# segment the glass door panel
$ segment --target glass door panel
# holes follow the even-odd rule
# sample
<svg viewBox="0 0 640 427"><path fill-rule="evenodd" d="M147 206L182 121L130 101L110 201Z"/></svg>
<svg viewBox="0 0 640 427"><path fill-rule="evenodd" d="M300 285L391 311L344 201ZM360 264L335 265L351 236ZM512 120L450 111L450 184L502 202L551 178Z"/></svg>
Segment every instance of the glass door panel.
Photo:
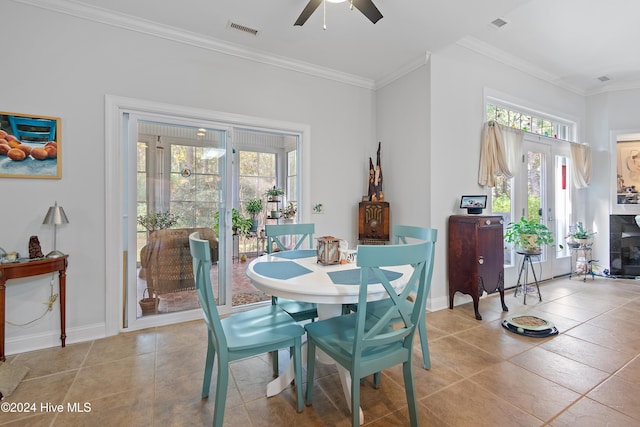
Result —
<svg viewBox="0 0 640 427"><path fill-rule="evenodd" d="M554 201L554 210L549 212L550 218L555 227L554 234L556 240L554 245L555 257L553 265L553 277L568 273L570 270L571 254L565 238L568 234L572 216L571 193L572 186L571 181L571 168L570 156L568 147L553 147L552 152L554 160L554 184L550 196Z"/></svg>
<svg viewBox="0 0 640 427"><path fill-rule="evenodd" d="M169 118L164 119L132 115L129 122L131 147L129 151L136 165L135 178L128 186L136 188L128 198L127 211L131 212L129 230L135 230L135 237L127 240L136 248L127 252L136 258L128 261L127 282L127 315L129 323L154 318L172 316L179 320L179 314L190 311L199 313L199 305L195 289L188 238L192 232L198 232L200 237L210 241L212 263L211 276L217 303L222 307L230 305L230 292L220 283L230 283L226 278L226 223L224 214L221 228L215 222L215 213L226 208L227 157L226 130Z"/></svg>
<svg viewBox="0 0 640 427"><path fill-rule="evenodd" d="M549 146L529 141L524 144L525 150L526 168L521 172L526 173L526 189L523 197L518 199L527 204L520 206L522 215L529 220L539 222L548 226L550 230L554 230L551 203L554 199L549 197L549 184L554 182L553 167L550 167L551 158ZM542 246L542 255L533 258L537 276L539 280L546 279L553 277L553 261L556 256L549 256L555 253L555 244L551 246ZM518 257L518 264L522 257Z"/></svg>

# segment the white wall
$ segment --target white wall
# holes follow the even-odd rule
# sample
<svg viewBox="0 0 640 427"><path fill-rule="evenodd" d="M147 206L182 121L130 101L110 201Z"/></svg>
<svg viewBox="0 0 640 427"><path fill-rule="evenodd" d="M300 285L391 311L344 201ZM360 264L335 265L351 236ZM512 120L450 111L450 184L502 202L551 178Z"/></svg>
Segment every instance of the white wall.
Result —
<svg viewBox="0 0 640 427"><path fill-rule="evenodd" d="M559 116L576 120L580 126L585 116L584 98L456 45L441 50L431 55L431 147L430 166L432 178L429 194L431 201L431 226L438 229L441 237L437 252L429 305L431 310L448 307L448 295L446 241L447 220L450 215L465 213L458 208L460 196L464 194L490 194L490 189L480 187L477 182L481 128L485 119L484 104L484 94L489 92L509 94L509 101ZM458 293L454 303L467 300Z"/></svg>
<svg viewBox="0 0 640 427"><path fill-rule="evenodd" d="M386 201L390 203L391 223L430 227L430 204L431 200L429 190L431 183L429 126L430 118L429 104L430 92L430 66L427 64L377 91L377 126L378 138L382 143L382 158L384 179L383 186Z"/></svg>
<svg viewBox="0 0 640 427"><path fill-rule="evenodd" d="M376 141L374 92L369 90L191 46L12 2L2 2L3 33L16 35L6 50L9 54L2 71L1 111L61 117L62 180L0 179L3 200L0 215L0 247L26 254L29 236L38 235L45 253L52 249L52 229L41 224L48 207L56 200L64 207L71 223L58 228L58 248L70 254L67 281L67 342L71 343L104 335L106 273L108 267L105 263L105 145L113 142L105 140L105 98L107 94L310 125L312 142L311 194L310 201L324 203L325 215L313 215L318 235L330 234L356 241L357 229L354 207L366 191L366 174L372 141ZM49 277L9 281L7 288L7 319L16 322L31 320L41 314L42 302L48 301ZM7 326L7 354L59 344L59 314L57 307L42 322L30 328ZM27 32L22 23L27 19L31 22Z"/></svg>

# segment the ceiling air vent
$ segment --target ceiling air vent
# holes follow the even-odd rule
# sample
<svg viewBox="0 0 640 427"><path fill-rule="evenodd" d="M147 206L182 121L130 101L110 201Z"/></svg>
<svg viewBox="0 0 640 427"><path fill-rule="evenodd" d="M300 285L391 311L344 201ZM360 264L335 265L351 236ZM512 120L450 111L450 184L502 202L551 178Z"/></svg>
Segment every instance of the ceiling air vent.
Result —
<svg viewBox="0 0 640 427"><path fill-rule="evenodd" d="M492 25L497 28L500 28L507 24L507 21L504 20L500 18L497 18L491 22Z"/></svg>
<svg viewBox="0 0 640 427"><path fill-rule="evenodd" d="M238 24L234 22L230 22L228 27L250 34L256 36L258 32L258 30L242 25Z"/></svg>
<svg viewBox="0 0 640 427"><path fill-rule="evenodd" d="M597 78L597 79L601 81L602 82L606 82L610 80L611 80L608 76L604 75Z"/></svg>

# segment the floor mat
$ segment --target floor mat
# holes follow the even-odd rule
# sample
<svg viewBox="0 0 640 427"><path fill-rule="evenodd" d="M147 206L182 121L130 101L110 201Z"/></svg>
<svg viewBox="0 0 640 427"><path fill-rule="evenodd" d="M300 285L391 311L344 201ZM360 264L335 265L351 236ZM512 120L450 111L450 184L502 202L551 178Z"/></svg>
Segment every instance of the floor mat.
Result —
<svg viewBox="0 0 640 427"><path fill-rule="evenodd" d="M7 362L0 364L0 400L11 395L25 376L29 370L27 367L9 364Z"/></svg>

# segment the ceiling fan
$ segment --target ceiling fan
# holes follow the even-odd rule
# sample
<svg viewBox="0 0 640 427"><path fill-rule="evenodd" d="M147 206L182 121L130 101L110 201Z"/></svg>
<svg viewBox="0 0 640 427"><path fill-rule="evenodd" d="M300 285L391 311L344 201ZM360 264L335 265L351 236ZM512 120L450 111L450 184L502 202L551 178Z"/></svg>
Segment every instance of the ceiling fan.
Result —
<svg viewBox="0 0 640 427"><path fill-rule="evenodd" d="M354 6L370 20L374 24L384 16L381 13L371 0L348 0L350 3L352 8ZM308 19L323 1L329 1L335 3L341 2L346 0L310 0L298 18L294 25L295 26L302 26Z"/></svg>

